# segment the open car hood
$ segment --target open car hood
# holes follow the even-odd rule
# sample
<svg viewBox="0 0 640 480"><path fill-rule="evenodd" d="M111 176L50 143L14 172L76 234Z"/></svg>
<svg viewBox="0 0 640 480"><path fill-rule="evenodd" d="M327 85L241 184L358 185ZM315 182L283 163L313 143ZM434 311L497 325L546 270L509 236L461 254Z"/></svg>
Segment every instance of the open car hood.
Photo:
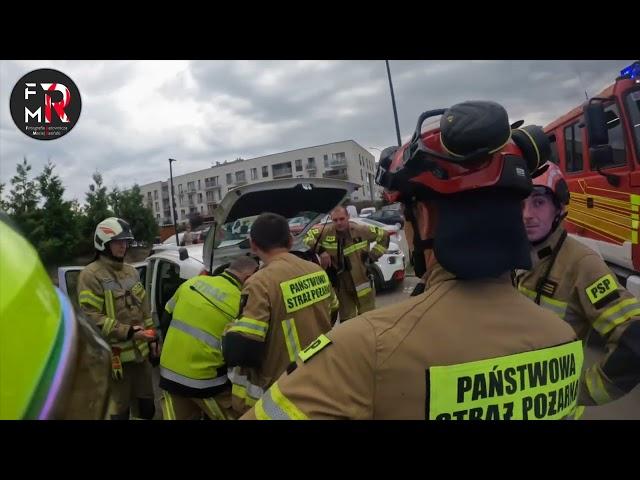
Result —
<svg viewBox="0 0 640 480"><path fill-rule="evenodd" d="M294 217L301 211L310 211L327 214L355 190L359 188L358 184L341 180L321 178L291 178L250 184L233 189L226 194L214 212L214 219L219 229L221 225L243 218L258 215L264 212L276 213L288 218ZM206 269L211 271L211 255L214 245L214 226L209 231L204 243L203 256ZM316 222L310 222L305 229L309 228Z"/></svg>

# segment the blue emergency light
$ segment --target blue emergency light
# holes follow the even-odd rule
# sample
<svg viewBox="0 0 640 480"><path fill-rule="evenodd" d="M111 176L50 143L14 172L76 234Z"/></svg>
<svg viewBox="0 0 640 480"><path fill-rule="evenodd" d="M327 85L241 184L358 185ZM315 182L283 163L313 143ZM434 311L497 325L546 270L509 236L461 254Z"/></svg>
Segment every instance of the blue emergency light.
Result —
<svg viewBox="0 0 640 480"><path fill-rule="evenodd" d="M640 78L640 61L637 61L632 64L626 67L622 70L621 71L621 76L623 77L627 77L632 79L635 78Z"/></svg>

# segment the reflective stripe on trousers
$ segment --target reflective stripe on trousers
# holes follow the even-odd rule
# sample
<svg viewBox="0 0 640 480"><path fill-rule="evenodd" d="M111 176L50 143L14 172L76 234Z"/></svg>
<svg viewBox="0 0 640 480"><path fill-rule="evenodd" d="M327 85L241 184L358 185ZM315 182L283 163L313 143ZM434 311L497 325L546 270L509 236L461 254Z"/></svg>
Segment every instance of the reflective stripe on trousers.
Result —
<svg viewBox="0 0 640 480"><path fill-rule="evenodd" d="M185 376L166 368L167 367L160 366L160 372L161 376L172 381L194 389L203 389L210 388L222 385L227 382L228 378L226 374L212 379L196 379Z"/></svg>
<svg viewBox="0 0 640 480"><path fill-rule="evenodd" d="M368 282L357 285L356 288L357 297L362 297L368 294L372 291L371 286L369 282Z"/></svg>

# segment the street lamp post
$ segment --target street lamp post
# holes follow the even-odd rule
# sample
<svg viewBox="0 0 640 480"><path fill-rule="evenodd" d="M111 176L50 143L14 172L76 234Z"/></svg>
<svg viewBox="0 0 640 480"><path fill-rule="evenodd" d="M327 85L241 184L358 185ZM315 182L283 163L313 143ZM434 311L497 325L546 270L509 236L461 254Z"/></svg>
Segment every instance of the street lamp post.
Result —
<svg viewBox="0 0 640 480"><path fill-rule="evenodd" d="M397 112L395 99L390 70L389 64L388 60L385 60L389 83L393 109L395 123L397 138L398 146L401 147L401 140Z"/></svg>
<svg viewBox="0 0 640 480"><path fill-rule="evenodd" d="M174 189L172 173L172 162L174 162L177 160L169 158L170 173L171 195L171 199L173 211L174 228L176 239L176 246L179 246L179 239L177 229L177 218L176 205L174 195Z"/></svg>

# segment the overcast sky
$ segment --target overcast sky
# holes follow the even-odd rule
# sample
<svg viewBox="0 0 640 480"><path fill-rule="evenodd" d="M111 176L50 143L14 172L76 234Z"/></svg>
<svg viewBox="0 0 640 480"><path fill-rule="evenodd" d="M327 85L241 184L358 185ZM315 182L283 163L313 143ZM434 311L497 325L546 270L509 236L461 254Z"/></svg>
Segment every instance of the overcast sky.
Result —
<svg viewBox="0 0 640 480"><path fill-rule="evenodd" d="M175 158L174 175L206 168L220 161L254 157L353 138L378 158L378 149L397 144L386 70L384 61L18 61L1 61L0 66L0 179L8 193L16 165L26 156L37 176L50 158L67 189L65 197L84 202L93 171L101 171L107 187L123 187L168 179L168 157ZM431 108L444 108L464 100L493 100L505 105L512 121L523 119L528 123L544 125L585 100L585 92L593 96L613 81L621 69L633 61L394 61L390 62L402 139L408 141L420 113ZM81 91L82 107L81 117L72 131L58 140L40 141L28 137L18 130L10 115L9 98L14 85L25 74L37 68L54 68L71 77Z"/></svg>

